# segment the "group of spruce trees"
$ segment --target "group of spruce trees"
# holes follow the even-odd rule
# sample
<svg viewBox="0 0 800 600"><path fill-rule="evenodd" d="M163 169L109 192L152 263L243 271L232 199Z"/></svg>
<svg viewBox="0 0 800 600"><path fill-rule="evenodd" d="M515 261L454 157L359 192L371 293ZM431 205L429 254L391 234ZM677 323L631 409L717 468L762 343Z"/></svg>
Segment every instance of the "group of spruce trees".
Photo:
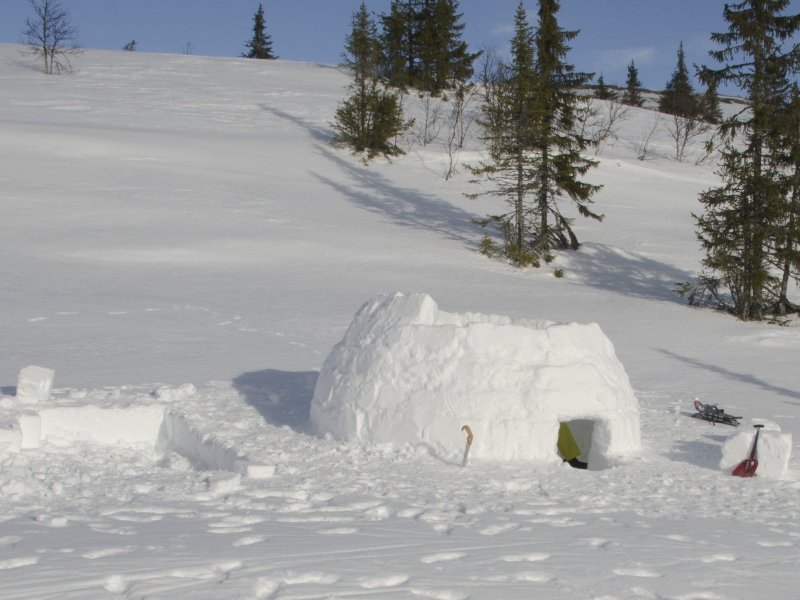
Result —
<svg viewBox="0 0 800 600"><path fill-rule="evenodd" d="M504 235L503 254L519 265L537 264L550 258L552 248L578 248L578 241L572 228L572 219L563 213L559 201L569 199L583 217L603 218L590 209L591 197L600 187L579 180L596 162L582 155L592 142L578 134L576 125L583 106L578 93L593 75L578 72L566 60L568 44L578 33L561 29L556 19L560 6L557 0L539 0L538 28L530 27L522 1L517 8L511 59L499 65L485 85L482 128L490 160L471 169L477 179L488 182L486 194L502 197L510 207L507 212L487 217L481 224L498 229ZM398 153L393 138L406 127L396 94L389 89L411 87L436 94L465 84L472 76L477 53L470 53L461 38L462 28L457 0L394 0L389 13L381 17L384 32L380 33L363 3L353 17L351 34L347 37L345 59L353 74L350 96L338 107L333 127L339 141L367 155ZM487 235L484 251L492 252Z"/></svg>
<svg viewBox="0 0 800 600"><path fill-rule="evenodd" d="M710 53L718 68L704 67L699 76L708 85L732 84L747 94L748 106L722 122L718 130L725 140L718 172L723 184L700 195L704 212L696 218L699 239L706 253L703 263L705 268L690 297L694 301L710 301L732 312L744 320L759 320L799 311L788 297L789 283L800 278L800 94L796 80L800 67L800 48L795 41L800 25L800 15L784 15L790 0L746 0L733 4L726 4L723 13L728 32L712 34L711 39L720 47Z"/></svg>
<svg viewBox="0 0 800 600"><path fill-rule="evenodd" d="M794 79L800 68L800 47L791 42L800 28L800 15L785 16L790 0L745 0L724 6L723 15L729 31L710 36L722 48L711 52L719 67L701 67L699 76L707 91L695 93L681 44L678 49L677 66L660 97L659 110L678 118L717 124L716 138L723 140L719 173L723 184L700 195L703 214L695 215L698 238L706 253L700 277L688 289L690 301L713 303L747 321L800 311L790 300L789 285L800 278L800 91ZM558 24L559 0L538 0L537 21L532 27L522 1L517 7L510 56L483 79L482 134L488 158L470 169L484 189L478 194L502 197L508 209L480 220L482 226L500 231L503 243L499 249L488 234L483 243L484 252L499 251L517 265L538 265L551 260L553 249L578 248L571 214L601 220L603 216L592 209L592 196L601 188L581 180L598 163L586 156L593 142L579 134L586 89L594 74L578 72L567 59L569 44L579 32L563 30ZM393 139L407 127L395 88L424 90L436 94L462 85L472 77L475 57L463 41L457 0L394 0L388 14L380 16L381 33L363 3L353 18L353 29L347 40L346 62L354 73L350 95L337 111L333 126L339 140L368 155L399 153ZM731 84L746 93L747 105L736 114L723 119L716 89ZM623 103L642 105L637 69L631 61ZM600 77L594 95L616 99Z"/></svg>
<svg viewBox="0 0 800 600"><path fill-rule="evenodd" d="M509 61L500 64L492 79L486 82L482 127L489 158L472 169L478 181L489 183L484 194L502 197L510 209L503 213L488 216L480 224L499 228L503 235L502 253L518 265L537 265L552 258L551 250L555 248L578 248L578 240L572 228L573 220L562 212L562 200L570 202L581 216L601 220L602 216L591 210L591 198L601 187L580 180L597 162L586 157L585 152L592 142L580 134L577 125L581 111L587 109L579 94L594 75L577 71L567 60L568 44L579 32L561 29L556 18L560 7L558 0L539 0L537 27L530 26L523 2L517 8ZM483 250L491 253L491 237L485 236Z"/></svg>
<svg viewBox="0 0 800 600"><path fill-rule="evenodd" d="M411 88L438 94L470 79L473 74L473 63L480 53L469 53L467 43L460 38L465 26L460 22L462 17L458 10L458 0L392 0L388 14L380 15L382 30L378 37L380 49L379 60L379 75L392 87L403 89Z"/></svg>
<svg viewBox="0 0 800 600"><path fill-rule="evenodd" d="M720 100L714 83L710 82L705 92L701 95L695 91L685 60L685 54L682 41L678 47L676 68L659 97L658 112L715 124L721 120ZM627 76L621 97L609 88L601 73L595 86L594 97L603 100L619 100L624 104L640 108L644 103L642 85L635 62L632 60L627 67Z"/></svg>
<svg viewBox="0 0 800 600"><path fill-rule="evenodd" d="M395 141L398 135L411 125L405 120L397 91L411 88L436 95L463 85L473 76L473 64L479 53L469 53L461 35L464 28L456 0L393 0L388 14L380 15L381 31L363 2L353 16L351 31L346 40L344 62L351 70L353 77L349 95L337 110L333 126L338 141L369 156L397 154L401 152Z"/></svg>

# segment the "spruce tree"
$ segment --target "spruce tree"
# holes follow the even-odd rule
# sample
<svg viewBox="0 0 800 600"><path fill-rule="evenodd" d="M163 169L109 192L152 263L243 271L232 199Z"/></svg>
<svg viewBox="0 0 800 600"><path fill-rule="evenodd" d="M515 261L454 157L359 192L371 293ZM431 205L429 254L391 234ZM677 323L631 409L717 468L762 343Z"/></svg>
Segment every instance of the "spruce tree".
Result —
<svg viewBox="0 0 800 600"><path fill-rule="evenodd" d="M789 284L792 280L796 283L800 283L800 87L794 82L779 123L780 151L778 156L783 168L784 185L782 191L783 201L775 230L771 252L773 267L778 273L776 287L771 293L774 298L774 313L780 316L784 316L791 312L800 312L800 306L789 300Z"/></svg>
<svg viewBox="0 0 800 600"><path fill-rule="evenodd" d="M379 154L392 155L403 153L392 140L409 126L404 122L401 107L396 96L381 88L378 77L380 50L376 26L363 2L353 16L351 33L346 38L345 64L352 70L353 82L350 87L351 94L338 108L332 125L338 142L347 145L357 152L365 152L370 158Z"/></svg>
<svg viewBox="0 0 800 600"><path fill-rule="evenodd" d="M259 6L253 18L253 36L245 45L249 50L241 55L246 58L265 59L277 59L273 52L271 36L266 33L266 26L263 5L259 2Z"/></svg>
<svg viewBox="0 0 800 600"><path fill-rule="evenodd" d="M535 38L536 46L536 70L539 82L540 121L535 145L538 156L538 219L534 250L543 256L550 247L578 249L578 241L572 229L572 219L565 217L559 207L559 200L565 198L573 203L581 216L602 220L602 216L590 210L591 198L601 187L578 180L599 163L581 155L593 142L577 133L577 117L582 108L578 92L592 78L593 74L579 72L565 60L569 51L568 42L576 38L579 32L564 30L558 25L557 14L560 8L560 0L539 0L538 27Z"/></svg>
<svg viewBox="0 0 800 600"><path fill-rule="evenodd" d="M381 17L383 27L381 72L389 85L403 89L412 87L437 94L444 90L453 89L460 83L467 81L473 75L473 64L479 53L469 53L467 44L461 39L464 27L461 21L463 15L458 12L458 0L392 0L388 14Z"/></svg>
<svg viewBox="0 0 800 600"><path fill-rule="evenodd" d="M700 108L700 117L706 122L712 124L719 124L722 119L722 112L720 104L720 99L717 90L717 84L709 80L706 91L699 100Z"/></svg>
<svg viewBox="0 0 800 600"><path fill-rule="evenodd" d="M477 183L485 179L492 186L488 191L471 196L490 195L503 198L510 208L507 212L491 215L480 221L480 225L497 227L504 236L504 255L520 266L539 265L539 259L530 249L530 226L528 219L532 209L532 197L537 190L536 159L533 154L541 108L537 96L539 86L535 67L534 32L527 20L527 14L521 2L515 12L515 34L511 42L510 63L502 63L487 92L480 124L483 130L483 139L488 148L489 160L471 168Z"/></svg>
<svg viewBox="0 0 800 600"><path fill-rule="evenodd" d="M643 99L641 95L641 89L642 85L638 76L638 72L633 59L627 68L626 88L622 100L624 104L639 107L643 105Z"/></svg>
<svg viewBox="0 0 800 600"><path fill-rule="evenodd" d="M602 100L609 100L615 97L614 93L609 89L605 82L602 73L598 79L595 89L594 94L595 98Z"/></svg>
<svg viewBox="0 0 800 600"><path fill-rule="evenodd" d="M700 106L690 79L689 73L685 61L685 55L681 41L678 51L676 68L659 100L659 112L694 119L700 116Z"/></svg>
<svg viewBox="0 0 800 600"><path fill-rule="evenodd" d="M589 209L590 197L600 188L577 180L597 163L580 156L590 142L575 133L579 99L577 90L590 79L590 75L578 72L564 60L568 51L567 42L576 36L578 32L561 30L555 18L560 5L557 0L540 0L538 28L535 32L528 22L524 5L520 2L515 15L515 35L511 43L511 60L502 70L487 98L481 122L491 161L480 164L472 172L493 185L487 194L503 197L512 209L504 214L488 216L480 224L498 226L505 236L505 255L520 265L539 265L542 258L549 261L551 248L578 248L578 241L572 230L571 220L561 212L558 201L566 197L573 202L581 215L601 219Z"/></svg>
<svg viewBox="0 0 800 600"><path fill-rule="evenodd" d="M416 30L414 4L410 1L392 0L388 14L381 16L383 31L380 39L382 49L380 68L381 75L390 86L404 90L411 86L413 75L416 71Z"/></svg>
<svg viewBox="0 0 800 600"><path fill-rule="evenodd" d="M460 83L466 82L473 74L473 63L480 53L469 53L467 43L461 38L465 25L460 22L463 16L458 11L458 0L426 0L418 17L419 28L418 35L419 66L415 82L417 88L437 94L445 90L454 88Z"/></svg>
<svg viewBox="0 0 800 600"><path fill-rule="evenodd" d="M700 78L707 84L732 83L747 93L749 107L721 123L720 131L727 139L719 172L723 185L700 194L705 213L696 217L699 240L706 253L701 283L723 308L730 310L742 320L760 320L773 310L775 290L778 284L771 266L774 262L770 249L781 236L786 214L785 181L779 154L781 114L790 90L787 78L795 72L800 61L800 51L796 46L786 52L783 46L800 28L800 15L786 16L782 14L789 4L789 0L746 0L724 6L723 15L728 25L728 32L713 33L711 39L722 47L709 53L722 66L718 69L703 67Z"/></svg>

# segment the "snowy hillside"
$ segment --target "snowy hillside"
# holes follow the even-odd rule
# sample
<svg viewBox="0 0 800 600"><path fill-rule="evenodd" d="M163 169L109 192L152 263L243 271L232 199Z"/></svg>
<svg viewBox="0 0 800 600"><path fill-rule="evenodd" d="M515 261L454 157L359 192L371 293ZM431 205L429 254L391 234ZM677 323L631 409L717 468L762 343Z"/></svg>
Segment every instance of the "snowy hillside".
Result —
<svg viewBox="0 0 800 600"><path fill-rule="evenodd" d="M656 117L653 111L633 109L587 179L605 186L595 199L604 223L577 222L583 248L542 269L520 270L476 252L482 233L469 221L497 209L495 200L465 200L463 192L475 191L464 169L446 182L447 154L439 141L410 147L407 156L368 164L330 145L329 123L349 79L336 67L301 63L90 51L80 57L71 76L45 77L12 45L0 45L0 394L0 597L4 599L226 599L353 598L516 599L543 598L796 599L800 550L800 328L741 323L722 314L686 307L671 290L694 275L701 259L691 215L699 192L715 183L712 165L673 162L671 141L662 126L653 133L648 161L635 158ZM319 370L364 301L394 291L426 292L447 312L507 315L514 319L597 323L611 342L640 402L643 451L601 471L476 460L463 469L419 446L357 446L310 434L308 413ZM766 418L794 436L794 451L785 478L733 478L718 468L724 444L737 430L689 418L694 396L746 418ZM41 446L6 452L16 419L34 410L15 399L17 373L28 364L55 370L55 390L40 421L49 433ZM460 159L475 160L480 149L473 143Z"/></svg>

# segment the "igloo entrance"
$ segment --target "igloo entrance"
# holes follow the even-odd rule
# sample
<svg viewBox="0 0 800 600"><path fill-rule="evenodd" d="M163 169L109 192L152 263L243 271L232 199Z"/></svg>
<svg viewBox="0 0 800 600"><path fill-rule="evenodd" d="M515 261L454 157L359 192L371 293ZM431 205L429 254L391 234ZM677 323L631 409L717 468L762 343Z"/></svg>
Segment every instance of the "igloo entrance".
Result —
<svg viewBox="0 0 800 600"><path fill-rule="evenodd" d="M584 419L574 419L576 420L563 421L559 422L559 432L557 446L557 454L572 466L579 469L590 468L597 465L590 464L590 456L592 449L593 435L595 424L594 420Z"/></svg>

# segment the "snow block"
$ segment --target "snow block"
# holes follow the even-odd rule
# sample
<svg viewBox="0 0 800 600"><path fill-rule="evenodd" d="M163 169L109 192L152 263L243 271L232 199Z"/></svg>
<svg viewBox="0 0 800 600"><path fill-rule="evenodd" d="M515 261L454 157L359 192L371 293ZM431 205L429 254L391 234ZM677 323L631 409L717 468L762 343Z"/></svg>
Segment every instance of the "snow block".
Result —
<svg viewBox="0 0 800 600"><path fill-rule="evenodd" d="M14 422L0 422L0 456L5 453L8 452L18 453L21 449L22 437L18 424Z"/></svg>
<svg viewBox="0 0 800 600"><path fill-rule="evenodd" d="M273 477L275 474L277 468L273 465L253 464L247 464L244 471L245 477L252 479L265 479Z"/></svg>
<svg viewBox="0 0 800 600"><path fill-rule="evenodd" d="M619 458L640 450L639 404L610 341L596 324L515 321L507 317L469 313L457 314L440 311L434 300L426 294L398 294L378 297L361 307L343 338L332 350L321 369L310 410L310 420L318 433L367 444L423 445L440 456L459 461L466 445L462 425L469 425L475 435L469 459L560 462L556 449L560 421L587 424L590 437L577 440L591 468L603 468Z"/></svg>
<svg viewBox="0 0 800 600"><path fill-rule="evenodd" d="M39 414L23 414L19 416L18 420L22 438L21 445L21 449L35 449L40 447L41 437L41 418Z"/></svg>
<svg viewBox="0 0 800 600"><path fill-rule="evenodd" d="M208 491L214 495L224 495L229 494L241 489L241 473L219 472L213 472L208 475L205 481L208 487Z"/></svg>
<svg viewBox="0 0 800 600"><path fill-rule="evenodd" d="M153 447L157 444L165 417L165 409L161 406L134 406L122 408L104 408L88 405L86 406L70 406L47 408L40 411L41 427L41 439L56 445L68 446L77 441L86 441L98 444Z"/></svg>
<svg viewBox="0 0 800 600"><path fill-rule="evenodd" d="M19 372L17 381L16 396L20 402L31 403L45 402L49 399L52 389L54 374L54 370L36 366L29 366L24 368Z"/></svg>
<svg viewBox="0 0 800 600"><path fill-rule="evenodd" d="M769 423L770 428L764 427L759 435L756 457L758 464L756 476L769 479L783 479L786 475L792 448L792 435L788 433L782 433L774 424ZM724 444L720 464L720 469L729 473L742 461L749 457L755 435L755 429L749 428L730 437Z"/></svg>

